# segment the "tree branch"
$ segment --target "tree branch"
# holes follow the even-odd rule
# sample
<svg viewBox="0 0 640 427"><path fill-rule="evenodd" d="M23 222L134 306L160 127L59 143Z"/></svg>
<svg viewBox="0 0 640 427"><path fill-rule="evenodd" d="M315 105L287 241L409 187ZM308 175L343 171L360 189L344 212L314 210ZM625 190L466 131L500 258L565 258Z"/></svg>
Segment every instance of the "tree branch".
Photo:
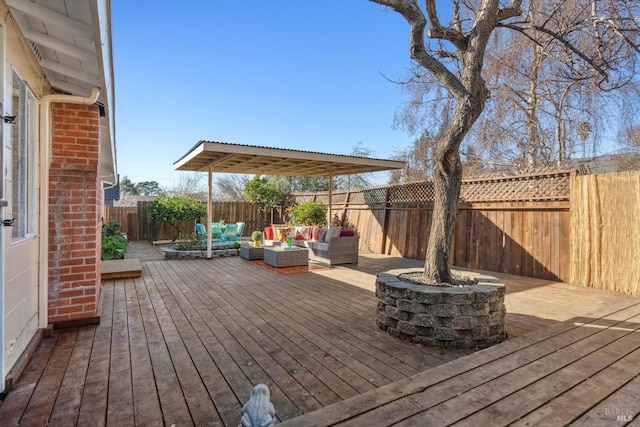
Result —
<svg viewBox="0 0 640 427"><path fill-rule="evenodd" d="M428 37L441 39L451 41L459 50L466 50L467 46L467 41L465 36L459 31L455 29L442 27L439 21L435 5L435 0L426 0L426 9L430 27L427 33Z"/></svg>
<svg viewBox="0 0 640 427"><path fill-rule="evenodd" d="M610 79L607 72L603 69L584 53L577 48L571 43L559 34L540 26L532 25L526 28L515 25L503 23L499 23L497 26L510 29L519 32L532 41L539 45L541 44L528 34L527 34L526 30L531 29L548 35L559 42L570 50L584 61L606 80Z"/></svg>
<svg viewBox="0 0 640 427"><path fill-rule="evenodd" d="M459 79L439 61L426 51L424 35L427 21L416 0L369 0L381 5L390 7L406 19L410 26L410 54L413 59L430 72L450 91L455 98L460 99L468 97L469 93Z"/></svg>
<svg viewBox="0 0 640 427"><path fill-rule="evenodd" d="M533 30L549 35L555 39L565 46L589 65L602 76L606 80L610 79L608 73L604 70L590 58L571 43L559 34L540 26L532 26Z"/></svg>
<svg viewBox="0 0 640 427"><path fill-rule="evenodd" d="M636 43L629 37L622 32L618 25L610 19L606 19L594 18L594 25L602 25L610 29L617 35L622 39L634 50L640 54L640 45Z"/></svg>
<svg viewBox="0 0 640 427"><path fill-rule="evenodd" d="M520 16L522 12L521 8L522 0L512 0L506 7L498 9L497 18L498 21L502 21L513 17Z"/></svg>

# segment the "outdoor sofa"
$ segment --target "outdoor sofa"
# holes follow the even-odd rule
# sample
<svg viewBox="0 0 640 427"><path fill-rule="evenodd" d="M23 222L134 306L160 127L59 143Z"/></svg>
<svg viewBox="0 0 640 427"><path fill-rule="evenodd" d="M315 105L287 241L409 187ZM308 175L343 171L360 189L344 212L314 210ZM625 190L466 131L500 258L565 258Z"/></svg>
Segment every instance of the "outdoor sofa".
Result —
<svg viewBox="0 0 640 427"><path fill-rule="evenodd" d="M309 248L309 259L330 265L354 263L358 264L358 254L359 238L353 230L347 230L340 227L331 227L327 228L311 226L300 226L296 227L280 224L274 224L264 229L264 246L287 245L287 239L290 238L292 245Z"/></svg>

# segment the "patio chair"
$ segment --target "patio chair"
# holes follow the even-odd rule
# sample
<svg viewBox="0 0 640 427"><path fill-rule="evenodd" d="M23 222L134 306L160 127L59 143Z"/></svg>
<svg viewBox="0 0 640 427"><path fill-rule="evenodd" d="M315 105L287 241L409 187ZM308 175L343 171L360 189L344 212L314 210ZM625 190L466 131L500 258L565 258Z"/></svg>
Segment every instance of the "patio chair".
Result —
<svg viewBox="0 0 640 427"><path fill-rule="evenodd" d="M211 236L212 240L221 240L223 239L224 229L224 225L218 222L212 222L211 227Z"/></svg>
<svg viewBox="0 0 640 427"><path fill-rule="evenodd" d="M206 229L203 224L199 223L195 223L195 232L199 240L199 244L202 245L206 245L207 234Z"/></svg>
<svg viewBox="0 0 640 427"><path fill-rule="evenodd" d="M238 240L237 232L238 228L238 224L234 223L235 224L226 224L225 227L223 235L223 240L231 242L234 242Z"/></svg>
<svg viewBox="0 0 640 427"><path fill-rule="evenodd" d="M240 239L241 239L246 226L246 223L244 222L237 222L238 227L237 230L236 234L239 240Z"/></svg>

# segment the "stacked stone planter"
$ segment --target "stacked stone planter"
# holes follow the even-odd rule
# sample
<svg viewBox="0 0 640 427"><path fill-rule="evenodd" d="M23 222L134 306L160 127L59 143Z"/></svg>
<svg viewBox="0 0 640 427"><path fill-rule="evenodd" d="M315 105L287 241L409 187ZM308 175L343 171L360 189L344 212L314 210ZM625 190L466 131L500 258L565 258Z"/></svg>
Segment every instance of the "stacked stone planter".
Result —
<svg viewBox="0 0 640 427"><path fill-rule="evenodd" d="M460 287L426 286L400 280L397 276L403 272L410 272L415 270L395 271L378 274L376 281L377 309L377 323L380 328L392 335L411 342L436 347L466 349L485 348L506 340L506 333L504 329L506 311L504 304L505 288L503 284L491 283L479 281L476 285Z"/></svg>
<svg viewBox="0 0 640 427"><path fill-rule="evenodd" d="M207 254L207 250L197 251L180 251L173 248L167 247L162 247L162 251L164 252L164 260L181 260L202 259L206 259ZM240 253L238 249L221 249L217 250L212 250L212 257L236 256Z"/></svg>

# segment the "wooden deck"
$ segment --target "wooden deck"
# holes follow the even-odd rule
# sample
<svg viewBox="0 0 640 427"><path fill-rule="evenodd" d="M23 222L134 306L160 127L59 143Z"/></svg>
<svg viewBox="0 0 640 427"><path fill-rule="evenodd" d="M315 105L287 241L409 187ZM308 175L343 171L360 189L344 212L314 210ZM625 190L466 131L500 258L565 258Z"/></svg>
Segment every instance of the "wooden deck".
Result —
<svg viewBox="0 0 640 427"><path fill-rule="evenodd" d="M640 303L636 303L601 318L576 318L529 334L462 358L303 416L284 422L282 426L401 426L501 426L505 425L528 426L570 425L591 426L626 425L639 415L640 407Z"/></svg>
<svg viewBox="0 0 640 427"><path fill-rule="evenodd" d="M237 425L241 408L255 383L268 384L279 419L298 425L330 425L342 422L354 425L423 424L421 417L432 417L432 407L447 425L466 418L486 406L489 415L526 407L530 418L541 407L551 417L585 411L583 406L592 403L596 394L602 409L627 408L637 410L625 397L638 399L637 361L640 347L637 330L640 299L614 293L513 276L497 275L507 286L508 330L513 338L500 345L471 355L469 351L447 351L406 344L379 331L375 325L374 273L391 268L421 264L412 260L361 254L359 265L316 269L300 274L280 274L237 257L187 261L143 260L141 277L104 281L100 324L71 330L55 331L51 337L44 338L26 369L0 407L0 425ZM374 423L361 423L355 416L374 419ZM585 385L570 393L572 383Z"/></svg>
<svg viewBox="0 0 640 427"><path fill-rule="evenodd" d="M142 268L139 259L132 259L101 261L101 279L104 280L141 277L142 273Z"/></svg>

